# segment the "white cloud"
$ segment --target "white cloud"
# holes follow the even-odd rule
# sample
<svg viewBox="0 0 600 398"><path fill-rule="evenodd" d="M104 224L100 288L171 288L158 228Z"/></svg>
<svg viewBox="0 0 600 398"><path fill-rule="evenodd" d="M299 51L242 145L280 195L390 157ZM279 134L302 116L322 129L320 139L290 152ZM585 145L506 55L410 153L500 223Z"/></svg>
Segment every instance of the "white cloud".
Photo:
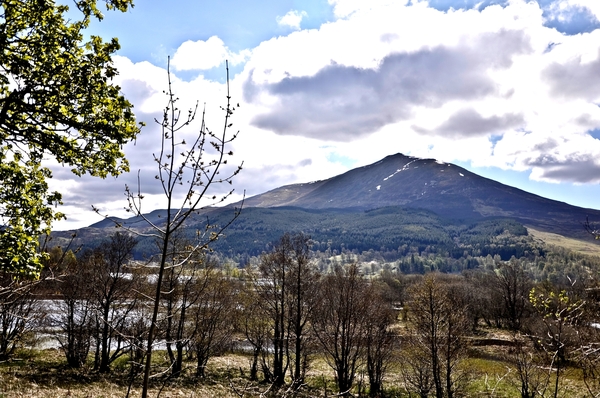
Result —
<svg viewBox="0 0 600 398"><path fill-rule="evenodd" d="M506 6L490 6L482 10L437 11L421 3L405 7L402 2L381 1L376 4L346 0L330 0L340 20L323 26L317 31L302 31L261 44L247 64L246 101L257 107L253 124L281 135L310 137L336 141L337 152L350 158L376 160L369 154L374 135L381 136L387 152L399 151L426 156L430 152L445 160L473 161L479 165L538 171L534 174L569 181L585 180L575 174L577 164L584 166L585 162L573 162L579 138L587 129L598 128L597 85L591 78L599 70L600 30L568 37L544 25L541 8L534 2L514 0ZM565 144L557 148L556 163L573 165L555 173L556 164L528 162L531 146L542 144L559 132L565 136ZM517 148L511 137L526 134L528 146L517 153L507 153L503 148ZM598 145L588 145L586 155L600 157ZM360 148L361 156L349 148ZM451 143L444 136L456 138ZM590 137L590 143L600 142Z"/></svg>
<svg viewBox="0 0 600 398"><path fill-rule="evenodd" d="M295 30L299 30L302 19L308 15L305 11L290 10L283 16L279 16L276 18L278 25L287 27L291 28Z"/></svg>
<svg viewBox="0 0 600 398"><path fill-rule="evenodd" d="M175 53L170 64L177 70L206 70L220 65L226 59L228 51L222 40L216 36L212 36L208 40L204 41L200 40L196 41L189 40L181 44Z"/></svg>
<svg viewBox="0 0 600 398"><path fill-rule="evenodd" d="M587 8L599 21L600 19L600 3L596 0L570 0L574 3L581 6Z"/></svg>
<svg viewBox="0 0 600 398"><path fill-rule="evenodd" d="M215 35L204 41L200 40L196 41L189 40L182 43L175 53L171 61L171 64L175 70L183 71L194 70L207 70L221 65L227 59L234 65L245 62L251 53L249 50L244 50L238 53L231 52L221 39Z"/></svg>

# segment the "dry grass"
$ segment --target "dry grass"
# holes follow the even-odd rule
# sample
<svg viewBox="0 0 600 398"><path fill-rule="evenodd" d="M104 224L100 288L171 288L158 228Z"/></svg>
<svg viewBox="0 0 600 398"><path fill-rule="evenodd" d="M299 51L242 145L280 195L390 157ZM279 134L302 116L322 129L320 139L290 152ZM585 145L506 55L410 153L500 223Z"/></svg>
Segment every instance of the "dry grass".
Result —
<svg viewBox="0 0 600 398"><path fill-rule="evenodd" d="M33 397L80 397L84 398L99 397L126 397L129 387L129 377L126 361L121 361L109 375L101 375L87 369L75 370L66 368L61 354L56 350L45 350L29 354L26 350L19 354L15 360L0 365L0 398ZM193 363L189 366L184 377L174 380L159 377L152 380L149 396L169 398L180 397L230 397L234 395L228 381L236 382L241 374L233 375L235 369L247 367L247 359L243 356L233 354L210 361L209 376L201 381L193 375ZM138 378L128 393L133 397L140 396L141 392Z"/></svg>
<svg viewBox="0 0 600 398"><path fill-rule="evenodd" d="M125 359L116 365L110 375L100 375L88 369L76 370L65 368L63 355L57 350L21 351L15 360L0 364L0 398L31 397L35 398L90 397L126 397L129 385L128 366ZM250 361L248 355L231 353L220 357L213 358L209 361L206 378L200 379L194 375L194 363L188 363L183 376L175 380L164 377L153 378L149 396L167 398L186 397L190 398L209 397L268 397L291 396L290 391L271 392L268 384L249 381L248 374ZM468 359L463 362L461 369L463 376L463 393L469 397L519 397L517 375L507 359L507 347L489 346L476 346L468 350ZM337 392L332 370L323 357L314 356L304 385L297 397L332 397ZM577 397L585 395L580 372L568 368L561 383L561 396ZM384 385L388 397L406 397L401 370L396 364L389 369ZM356 377L355 397L360 390L364 395L368 390L368 379L363 369ZM139 377L130 392L130 397L139 397L141 393ZM496 338L505 331L487 330L486 336ZM155 359L162 362L165 358L159 352Z"/></svg>
<svg viewBox="0 0 600 398"><path fill-rule="evenodd" d="M130 389L128 367L126 360L119 361L109 375L101 375L88 369L77 370L66 368L64 359L60 351L52 349L40 351L24 350L17 355L14 360L0 364L0 398L40 398L44 397L55 398L71 397L92 398L121 398L126 396L129 390L129 396L138 398L141 394L140 379L139 376ZM166 398L185 397L189 398L212 397L236 397L240 394L245 397L256 397L269 392L266 396L280 396L281 394L271 392L268 384L249 381L248 376L250 361L248 355L231 353L226 355L209 359L207 377L202 379L195 376L195 363L189 361L181 378L169 379L166 375L152 378L149 396ZM307 384L297 396L301 397L324 396L318 392L326 390L322 387L324 379L330 396L335 390L331 370L323 360L315 360ZM156 356L159 361L163 359L160 354Z"/></svg>
<svg viewBox="0 0 600 398"><path fill-rule="evenodd" d="M565 248L581 254L600 256L600 245L594 243L591 237L589 241L579 240L565 237L561 235L557 234L539 231L527 226L528 233L536 239L542 240L545 244L557 246Z"/></svg>

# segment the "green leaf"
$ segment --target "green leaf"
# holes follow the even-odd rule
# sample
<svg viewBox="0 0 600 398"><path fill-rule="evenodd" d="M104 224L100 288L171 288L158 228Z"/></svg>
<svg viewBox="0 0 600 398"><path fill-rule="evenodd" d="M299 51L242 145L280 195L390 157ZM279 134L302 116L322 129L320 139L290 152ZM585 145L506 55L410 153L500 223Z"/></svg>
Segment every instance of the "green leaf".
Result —
<svg viewBox="0 0 600 398"><path fill-rule="evenodd" d="M0 176L2 183L0 190L0 269L27 276L36 276L39 272L43 255L38 252L38 235L49 230L53 220L64 218L63 214L55 211L53 206L61 203L60 193L48 191L47 179L51 178L50 170L42 166L42 159L50 157L71 168L76 175L89 174L103 178L109 175L115 176L128 171L129 166L122 150L123 145L136 138L140 130L133 113L133 105L120 94L120 88L111 82L117 72L112 62L112 56L119 48L118 40L113 39L105 43L97 35L84 42L84 31L89 25L91 17L103 19L96 0L75 0L75 6L80 12L80 20L73 20L73 13L65 17L68 7L49 0L0 0L0 46L3 50L0 56L2 72L0 77ZM125 11L133 5L131 0L109 0L105 2L107 10Z"/></svg>

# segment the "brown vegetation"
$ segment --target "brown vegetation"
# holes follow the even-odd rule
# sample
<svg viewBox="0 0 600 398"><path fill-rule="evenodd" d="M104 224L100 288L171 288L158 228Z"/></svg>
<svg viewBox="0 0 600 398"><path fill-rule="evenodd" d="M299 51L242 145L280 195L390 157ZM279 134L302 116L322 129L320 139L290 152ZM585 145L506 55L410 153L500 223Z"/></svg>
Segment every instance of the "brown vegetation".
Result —
<svg viewBox="0 0 600 398"><path fill-rule="evenodd" d="M177 263L177 267L168 266L161 287L161 298L148 393L154 396L325 396L342 395L382 397L390 396L453 397L481 394L488 396L558 397L578 391L592 397L600 393L597 321L600 317L595 260L561 250L545 256L545 265L568 264L566 276L536 281L538 258L513 259L507 262L481 260L481 267L458 274L428 273L424 275L406 275L388 267L368 274L347 255L318 271L323 264L310 250L310 239L303 234L285 235L258 259L243 269L227 267L208 254L179 259L176 244L166 264ZM0 368L0 389L5 396L139 396L152 299L147 296L157 285L155 275L126 261L134 240L116 233L95 251L76 256L53 250L43 279L35 283L4 278L0 323L18 326L13 333L2 335L8 348ZM40 335L57 342L56 349L39 351L32 348Z"/></svg>

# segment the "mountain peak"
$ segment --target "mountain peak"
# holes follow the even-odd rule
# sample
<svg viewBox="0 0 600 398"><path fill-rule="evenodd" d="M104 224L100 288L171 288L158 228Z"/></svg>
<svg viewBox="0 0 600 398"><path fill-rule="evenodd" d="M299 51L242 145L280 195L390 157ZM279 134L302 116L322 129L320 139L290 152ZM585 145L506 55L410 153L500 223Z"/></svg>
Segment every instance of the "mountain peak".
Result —
<svg viewBox="0 0 600 398"><path fill-rule="evenodd" d="M510 217L541 229L559 233L566 231L582 231L581 224L588 214L600 218L600 211L580 208L541 197L497 182L475 174L457 165L432 159L424 159L397 153L386 157L374 163L353 169L329 179L310 183L287 185L247 199L245 207L272 207L291 206L309 209L347 209L368 210L391 206L426 209L448 218L477 219L487 217Z"/></svg>

